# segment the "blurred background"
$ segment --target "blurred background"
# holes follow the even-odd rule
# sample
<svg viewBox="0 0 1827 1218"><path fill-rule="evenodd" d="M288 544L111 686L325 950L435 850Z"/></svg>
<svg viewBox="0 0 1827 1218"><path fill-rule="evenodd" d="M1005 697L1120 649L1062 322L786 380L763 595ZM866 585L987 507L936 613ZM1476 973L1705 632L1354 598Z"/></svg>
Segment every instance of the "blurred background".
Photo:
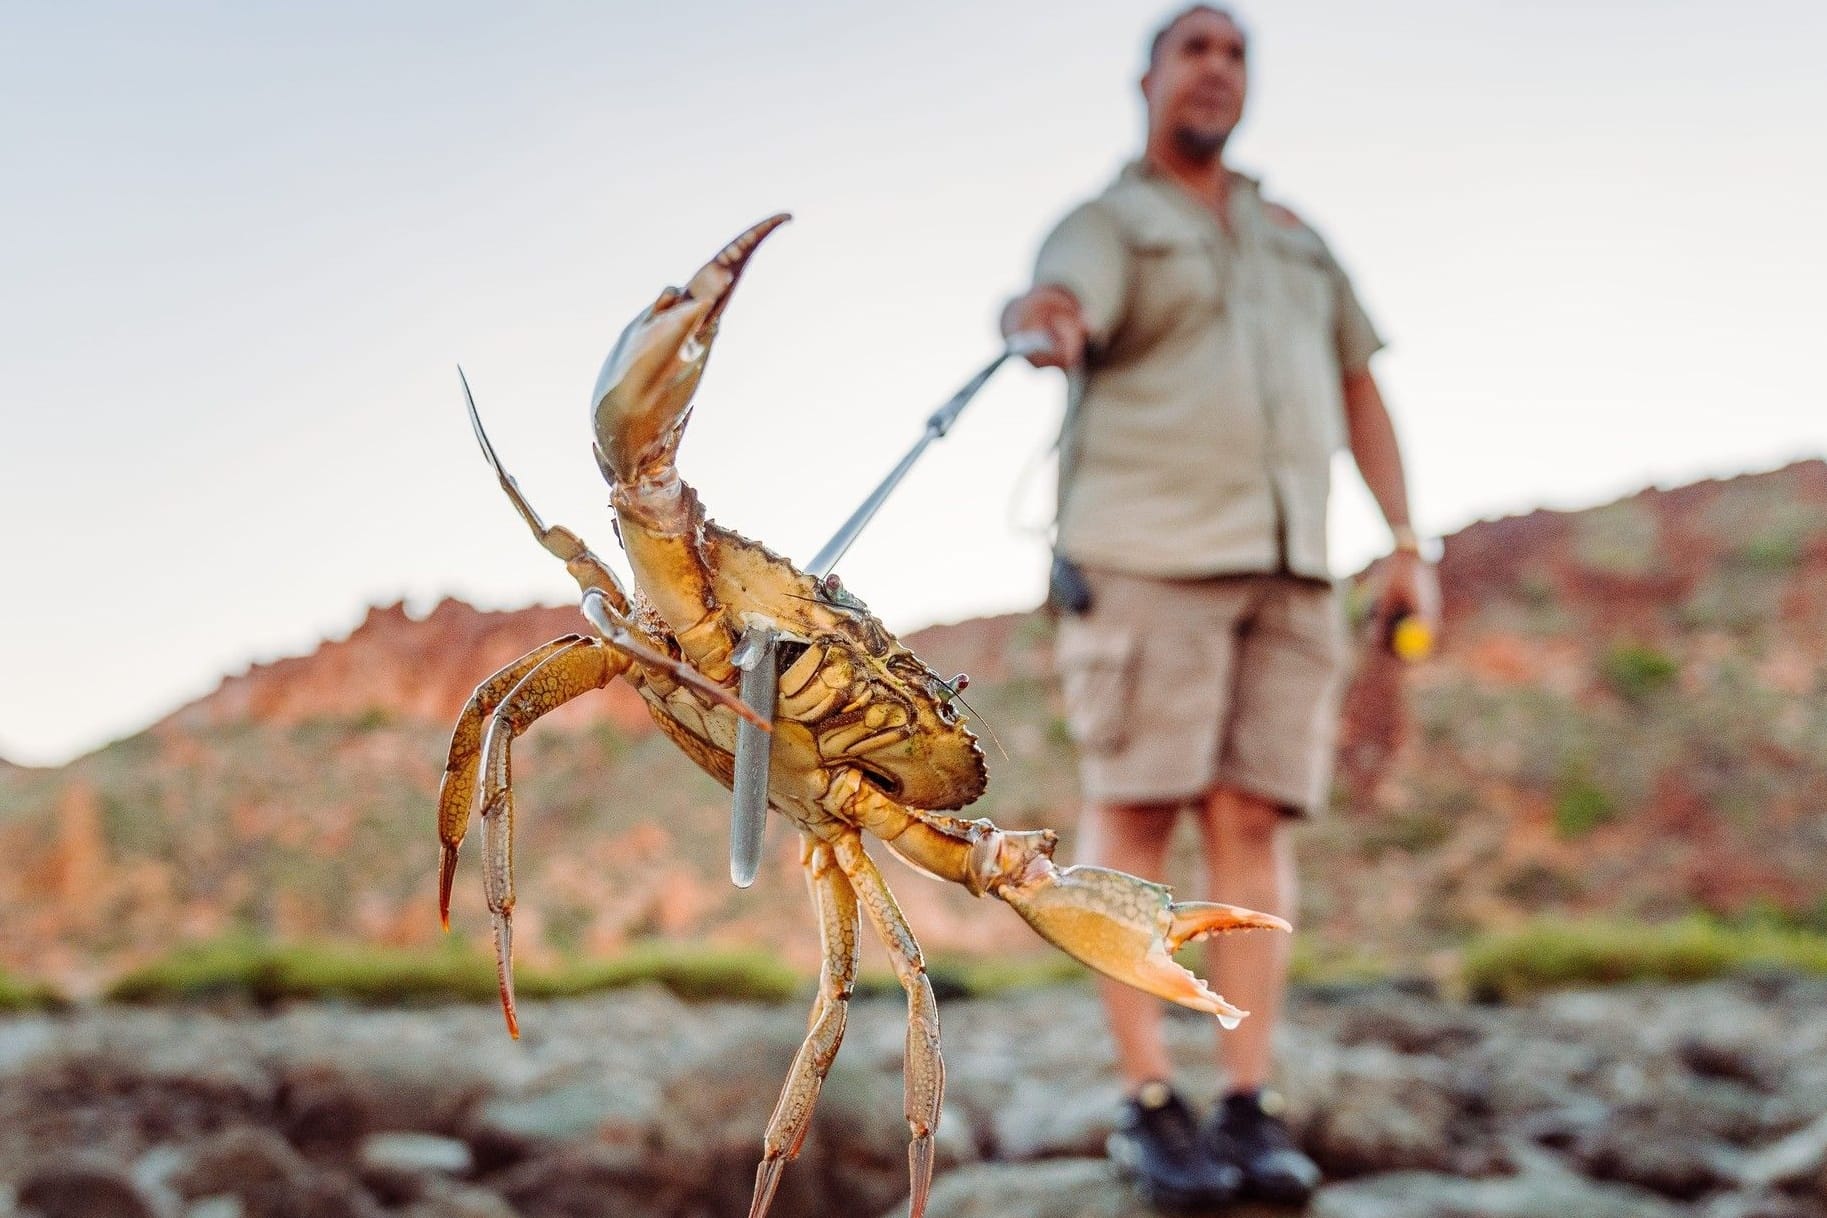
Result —
<svg viewBox="0 0 1827 1218"><path fill-rule="evenodd" d="M482 676L577 623L570 580L529 538L474 449L453 366L462 361L502 458L543 514L614 550L584 412L597 367L624 321L757 217L792 210L735 295L679 463L718 520L804 562L996 344L993 321L1051 223L1137 151L1144 43L1167 7L937 2L904 12L816 2L770 9L715 1L672 12L632 5L25 6L0 42L0 316L7 390L0 458L0 900L0 1157L0 1213L294 1213L737 1213L818 956L791 840L777 825L756 887L727 884L727 796L677 754L620 686L550 718L518 746L520 957L535 1002L526 1043L500 1034L478 876L466 857L451 937L436 929L432 810L451 721ZM1442 648L1415 667L1361 644L1332 815L1302 832L1305 895L1288 1089L1301 1135L1335 1178L1315 1213L1507 1213L1827 1214L1827 760L1827 421L1816 368L1827 238L1812 217L1827 179L1821 9L1784 0L1526 5L1295 0L1237 9L1252 35L1252 98L1232 159L1329 237L1391 345L1375 365L1400 426L1420 526L1444 538ZM1070 830L1077 798L1040 602L1061 386L1053 374L1004 370L846 558L843 577L937 669L969 672L993 779L974 815ZM1121 1205L1092 1166L1115 1101L1089 987L1013 915L899 870L890 875L948 993L950 1212L1011 1212L1017 1197ZM898 998L873 954L855 1031L779 1212L886 1212L902 1189ZM1334 567L1356 589L1387 539L1356 478L1340 478ZM1188 1070L1209 1070L1205 1028L1175 1024Z"/></svg>

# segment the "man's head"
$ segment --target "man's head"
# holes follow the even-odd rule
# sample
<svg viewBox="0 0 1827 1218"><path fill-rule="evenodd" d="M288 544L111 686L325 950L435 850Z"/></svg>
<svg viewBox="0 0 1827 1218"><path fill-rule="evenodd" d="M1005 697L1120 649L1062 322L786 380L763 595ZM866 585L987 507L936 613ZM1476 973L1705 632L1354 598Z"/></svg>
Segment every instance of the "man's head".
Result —
<svg viewBox="0 0 1827 1218"><path fill-rule="evenodd" d="M1148 68L1140 81L1147 108L1150 145L1169 144L1182 155L1205 162L1218 157L1241 118L1247 85L1246 36L1236 19L1225 9L1197 3L1175 14L1152 38Z"/></svg>

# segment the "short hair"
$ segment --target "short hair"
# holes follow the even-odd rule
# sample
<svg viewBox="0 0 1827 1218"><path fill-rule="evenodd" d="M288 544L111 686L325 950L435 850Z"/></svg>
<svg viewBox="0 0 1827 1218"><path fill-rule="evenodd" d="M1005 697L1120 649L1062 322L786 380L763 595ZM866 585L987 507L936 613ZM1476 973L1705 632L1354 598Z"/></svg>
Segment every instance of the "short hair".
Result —
<svg viewBox="0 0 1827 1218"><path fill-rule="evenodd" d="M1174 29L1185 19L1199 12L1209 13L1229 21L1248 37L1242 23L1232 11L1227 8L1207 3L1194 3L1174 13L1154 33L1149 42L1148 65L1151 69L1156 65L1165 42Z"/></svg>

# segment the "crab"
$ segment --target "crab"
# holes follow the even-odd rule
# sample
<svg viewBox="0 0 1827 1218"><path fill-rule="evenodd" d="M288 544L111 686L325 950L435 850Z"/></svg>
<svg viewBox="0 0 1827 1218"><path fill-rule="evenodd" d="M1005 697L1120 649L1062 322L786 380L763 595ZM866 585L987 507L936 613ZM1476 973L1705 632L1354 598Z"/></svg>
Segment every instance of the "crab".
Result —
<svg viewBox="0 0 1827 1218"><path fill-rule="evenodd" d="M1213 933L1252 928L1290 929L1279 917L1216 902L1174 901L1170 889L1118 871L1053 863L1056 835L1050 830L1012 831L956 815L986 789L986 761L956 704L956 689L908 650L835 577L815 578L760 544L711 522L673 460L731 291L760 242L789 217L779 214L749 228L696 272L683 289L668 288L626 327L603 366L592 399L597 461L609 484L618 534L640 593L634 597L575 532L543 522L497 459L464 386L476 435L503 488L538 540L577 579L592 632L549 641L484 680L459 716L439 797L439 911L447 930L455 865L474 805L480 807L485 898L493 918L500 996L510 1035L519 1035L512 964L512 741L544 714L621 676L640 693L657 725L692 761L743 797L743 754L766 739L756 797L799 830L801 859L821 930L823 961L808 1027L763 1137L750 1218L765 1216L784 1166L802 1147L819 1090L843 1037L863 919L882 941L907 999L905 1114L909 1127L910 1215L919 1218L927 1202L944 1081L937 1007L915 936L863 840L866 832L915 870L1005 902L1044 938L1096 971L1234 1026L1245 1014L1173 959L1181 945Z"/></svg>

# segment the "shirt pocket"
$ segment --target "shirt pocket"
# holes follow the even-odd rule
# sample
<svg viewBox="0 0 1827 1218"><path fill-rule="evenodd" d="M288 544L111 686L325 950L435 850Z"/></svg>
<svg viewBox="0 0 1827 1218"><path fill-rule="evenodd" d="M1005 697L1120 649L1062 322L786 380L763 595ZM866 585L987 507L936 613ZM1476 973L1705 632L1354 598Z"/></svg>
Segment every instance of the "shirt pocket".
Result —
<svg viewBox="0 0 1827 1218"><path fill-rule="evenodd" d="M1062 623L1056 646L1056 662L1065 699L1067 723L1076 744L1088 753L1110 753L1126 745L1136 682L1139 641L1134 633L1069 621Z"/></svg>
<svg viewBox="0 0 1827 1218"><path fill-rule="evenodd" d="M1191 319L1204 319L1222 310L1228 276L1223 262L1209 243L1192 234L1167 233L1133 238L1130 248L1132 269L1130 310L1127 328L1132 339L1148 342Z"/></svg>
<svg viewBox="0 0 1827 1218"><path fill-rule="evenodd" d="M1290 320L1319 334L1331 334L1336 312L1336 296L1330 258L1317 238L1300 230L1271 229L1269 237L1270 266L1277 281L1276 287L1288 310Z"/></svg>

